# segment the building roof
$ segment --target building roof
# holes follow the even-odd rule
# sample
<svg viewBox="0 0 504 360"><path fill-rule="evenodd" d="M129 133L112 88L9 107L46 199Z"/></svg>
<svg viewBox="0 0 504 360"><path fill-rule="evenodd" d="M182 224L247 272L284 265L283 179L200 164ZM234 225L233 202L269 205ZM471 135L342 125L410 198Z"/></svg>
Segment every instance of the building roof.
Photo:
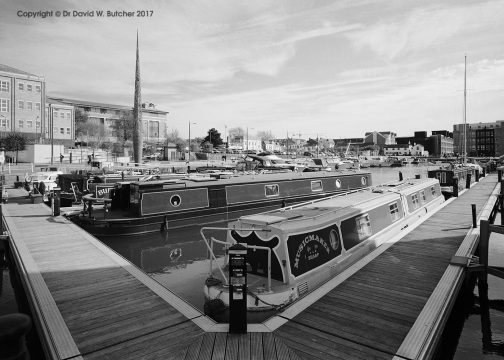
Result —
<svg viewBox="0 0 504 360"><path fill-rule="evenodd" d="M408 144L393 144L389 145L384 145L384 148L409 148L410 145Z"/></svg>
<svg viewBox="0 0 504 360"><path fill-rule="evenodd" d="M90 101L74 99L65 98L52 96L48 96L47 100L51 102L52 101L75 106L80 107L89 107L109 109L116 110L132 110L132 106L119 105L115 104L94 102ZM150 108L142 108L142 112L146 112L162 114L166 114L169 112Z"/></svg>
<svg viewBox="0 0 504 360"><path fill-rule="evenodd" d="M0 64L0 72L10 73L20 75L39 78L42 79L43 79L43 77L38 75L32 74L22 70L20 70L4 64Z"/></svg>

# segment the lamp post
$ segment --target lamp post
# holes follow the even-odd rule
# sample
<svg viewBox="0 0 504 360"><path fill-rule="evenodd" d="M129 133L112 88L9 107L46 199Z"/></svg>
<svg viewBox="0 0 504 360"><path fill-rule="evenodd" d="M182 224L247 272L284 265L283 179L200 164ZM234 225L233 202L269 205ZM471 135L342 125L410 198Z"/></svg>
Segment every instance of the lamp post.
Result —
<svg viewBox="0 0 504 360"><path fill-rule="evenodd" d="M228 145L227 134L227 125L223 125L225 126L225 135L224 133L225 141L225 148L224 154L226 161L227 159L227 149Z"/></svg>
<svg viewBox="0 0 504 360"><path fill-rule="evenodd" d="M51 160L50 162L52 167L53 163L54 151L54 114L55 110L51 109L50 114L50 125L51 123L50 131L51 149Z"/></svg>
<svg viewBox="0 0 504 360"><path fill-rule="evenodd" d="M188 167L188 174L190 171L190 158L191 148L190 150L191 143L191 123L189 120L188 125L188 133L189 137L188 150L188 157L187 161ZM192 123L192 124L196 124L197 123Z"/></svg>

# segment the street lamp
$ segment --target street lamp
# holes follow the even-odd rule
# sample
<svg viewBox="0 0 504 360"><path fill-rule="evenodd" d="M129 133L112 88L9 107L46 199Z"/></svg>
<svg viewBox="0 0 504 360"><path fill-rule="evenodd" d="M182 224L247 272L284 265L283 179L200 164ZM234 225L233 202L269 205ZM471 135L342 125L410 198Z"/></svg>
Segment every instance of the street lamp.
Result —
<svg viewBox="0 0 504 360"><path fill-rule="evenodd" d="M225 135L224 133L225 141L225 147L224 151L225 149L224 156L227 161L227 149L228 145L227 134L227 125L223 125L225 126Z"/></svg>
<svg viewBox="0 0 504 360"><path fill-rule="evenodd" d="M190 158L191 148L190 150L191 142L191 133L190 135L191 129L191 123L189 120L188 124L189 136L188 153L188 161L187 159L188 167L188 174L190 171ZM194 122L193 122L192 124L198 124Z"/></svg>
<svg viewBox="0 0 504 360"><path fill-rule="evenodd" d="M53 108L50 112L50 123L51 125L50 130L51 148L51 166L53 165L54 149L54 114L55 110Z"/></svg>

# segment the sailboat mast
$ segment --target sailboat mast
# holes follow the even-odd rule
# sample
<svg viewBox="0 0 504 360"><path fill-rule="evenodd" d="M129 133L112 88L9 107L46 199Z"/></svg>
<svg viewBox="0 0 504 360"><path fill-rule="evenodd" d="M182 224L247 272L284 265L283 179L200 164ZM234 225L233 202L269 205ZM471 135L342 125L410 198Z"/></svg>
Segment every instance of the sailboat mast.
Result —
<svg viewBox="0 0 504 360"><path fill-rule="evenodd" d="M467 93L466 86L466 60L467 56L465 54L464 63L464 108L463 112L464 128L464 133L463 154L463 161L464 165L466 163L467 151L467 136L466 115L466 97Z"/></svg>

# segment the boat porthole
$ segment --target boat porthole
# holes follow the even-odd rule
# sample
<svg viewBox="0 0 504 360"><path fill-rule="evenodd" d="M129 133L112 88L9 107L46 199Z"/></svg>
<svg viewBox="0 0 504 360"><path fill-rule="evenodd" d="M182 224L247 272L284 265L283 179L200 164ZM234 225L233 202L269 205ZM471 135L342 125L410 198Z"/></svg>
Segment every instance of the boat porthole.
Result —
<svg viewBox="0 0 504 360"><path fill-rule="evenodd" d="M334 229L332 229L329 234L330 243L333 250L336 251L337 251L340 245L339 236L338 232Z"/></svg>
<svg viewBox="0 0 504 360"><path fill-rule="evenodd" d="M341 188L341 181L340 179L336 179L335 184L337 189Z"/></svg>
<svg viewBox="0 0 504 360"><path fill-rule="evenodd" d="M366 177L362 177L361 180L362 185L364 185L364 187L367 183L367 178Z"/></svg>
<svg viewBox="0 0 504 360"><path fill-rule="evenodd" d="M179 195L174 195L170 198L170 202L172 206L177 207L181 204L181 199Z"/></svg>

